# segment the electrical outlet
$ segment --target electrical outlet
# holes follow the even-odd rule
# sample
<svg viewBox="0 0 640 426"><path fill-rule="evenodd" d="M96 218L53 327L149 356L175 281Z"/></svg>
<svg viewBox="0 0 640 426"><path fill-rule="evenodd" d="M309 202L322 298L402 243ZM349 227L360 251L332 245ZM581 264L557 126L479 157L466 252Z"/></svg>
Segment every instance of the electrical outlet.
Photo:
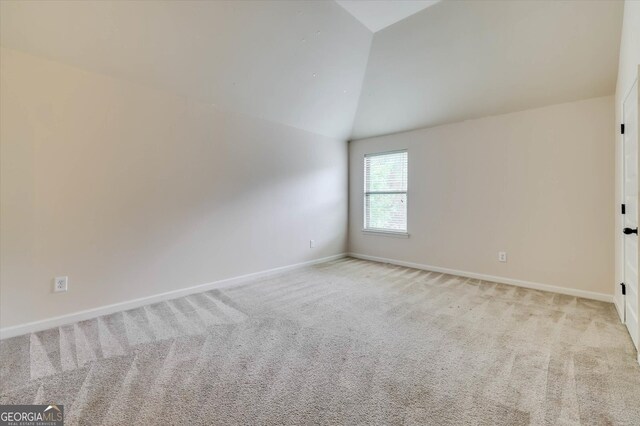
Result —
<svg viewBox="0 0 640 426"><path fill-rule="evenodd" d="M507 253L505 252L499 252L498 254L498 258L499 262L507 263Z"/></svg>
<svg viewBox="0 0 640 426"><path fill-rule="evenodd" d="M68 289L68 279L67 275L62 277L58 277L54 278L54 287L53 291L56 292L66 292Z"/></svg>
<svg viewBox="0 0 640 426"><path fill-rule="evenodd" d="M310 248L315 248L315 240L310 240Z"/></svg>

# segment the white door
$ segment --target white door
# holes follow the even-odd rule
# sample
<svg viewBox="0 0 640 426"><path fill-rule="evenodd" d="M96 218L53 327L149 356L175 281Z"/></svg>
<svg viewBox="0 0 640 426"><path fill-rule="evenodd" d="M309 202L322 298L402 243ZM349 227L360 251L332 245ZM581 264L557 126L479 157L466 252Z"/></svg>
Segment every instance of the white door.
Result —
<svg viewBox="0 0 640 426"><path fill-rule="evenodd" d="M624 133L623 137L624 175L624 182L623 197L625 205L625 213L623 217L624 263L624 283L626 292L624 305L625 309L625 322L636 348L638 348L639 334L638 317L638 303L639 299L638 284L638 199L639 192L638 175L638 94L637 80L624 102L623 107Z"/></svg>

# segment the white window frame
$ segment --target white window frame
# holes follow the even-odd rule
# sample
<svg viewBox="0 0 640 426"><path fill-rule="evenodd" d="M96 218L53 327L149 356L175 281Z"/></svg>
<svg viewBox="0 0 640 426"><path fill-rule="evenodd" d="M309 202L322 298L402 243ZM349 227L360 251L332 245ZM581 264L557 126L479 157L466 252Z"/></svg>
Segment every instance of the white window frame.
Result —
<svg viewBox="0 0 640 426"><path fill-rule="evenodd" d="M363 204L363 227L362 232L366 234L381 235L393 237L408 238L409 236L408 229L409 231L408 188L409 190L408 172L409 166L408 153L408 149L402 149L398 150L372 153L365 154L363 160L363 194L362 198ZM406 191L367 191L366 163L366 159L371 157L387 155L397 153L407 153L407 186ZM406 219L406 230L402 231L377 228L366 228L367 206L366 199L369 194L405 194L405 207L406 211L405 215Z"/></svg>

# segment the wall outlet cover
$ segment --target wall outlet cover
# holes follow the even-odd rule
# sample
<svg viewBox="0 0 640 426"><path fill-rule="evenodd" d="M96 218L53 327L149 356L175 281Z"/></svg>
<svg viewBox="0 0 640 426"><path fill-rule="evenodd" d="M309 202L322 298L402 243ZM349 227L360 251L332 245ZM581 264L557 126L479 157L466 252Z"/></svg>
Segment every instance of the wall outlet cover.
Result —
<svg viewBox="0 0 640 426"><path fill-rule="evenodd" d="M498 261L506 263L507 261L507 253L505 252L499 252L498 255Z"/></svg>
<svg viewBox="0 0 640 426"><path fill-rule="evenodd" d="M310 248L315 248L315 240L310 240Z"/></svg>
<svg viewBox="0 0 640 426"><path fill-rule="evenodd" d="M68 289L68 277L66 276L63 276L59 277L55 277L54 280L54 292L66 292Z"/></svg>

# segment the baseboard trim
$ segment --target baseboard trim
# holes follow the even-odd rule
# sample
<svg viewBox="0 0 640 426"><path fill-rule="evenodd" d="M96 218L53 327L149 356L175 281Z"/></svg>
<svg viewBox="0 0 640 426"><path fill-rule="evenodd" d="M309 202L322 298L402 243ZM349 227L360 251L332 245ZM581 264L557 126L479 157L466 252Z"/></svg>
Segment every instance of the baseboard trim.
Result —
<svg viewBox="0 0 640 426"><path fill-rule="evenodd" d="M67 324L90 319L159 302L178 298L215 289L226 288L242 284L255 279L263 278L306 267L346 257L346 252L335 255L299 263L229 278L145 297L76 312L51 318L8 327L0 328L0 340L61 326Z"/></svg>
<svg viewBox="0 0 640 426"><path fill-rule="evenodd" d="M360 259L373 261L382 263L386 263L418 269L461 276L463 277L477 279L522 287L532 289L557 293L606 302L613 303L613 296L601 293L568 288L522 280L483 274L434 266L410 262L355 253L348 253L348 256Z"/></svg>

